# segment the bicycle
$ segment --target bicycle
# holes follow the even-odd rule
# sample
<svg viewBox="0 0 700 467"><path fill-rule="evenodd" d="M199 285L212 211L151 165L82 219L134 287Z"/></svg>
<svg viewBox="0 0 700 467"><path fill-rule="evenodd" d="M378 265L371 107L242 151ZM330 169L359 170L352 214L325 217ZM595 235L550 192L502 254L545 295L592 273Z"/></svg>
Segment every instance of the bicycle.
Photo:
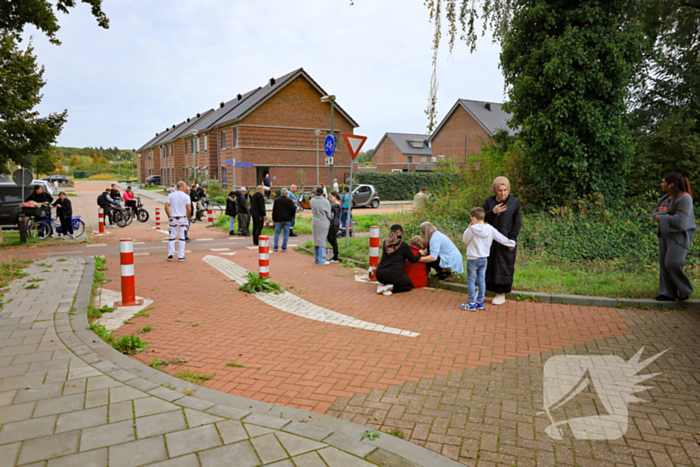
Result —
<svg viewBox="0 0 700 467"><path fill-rule="evenodd" d="M37 217L36 215L32 215L29 219L27 227L27 231L30 238L42 240L46 239L56 234L63 235L61 224L51 217L51 211L49 210L46 217ZM73 239L82 236L85 231L85 223L82 221L80 216L72 216L71 224L73 228Z"/></svg>
<svg viewBox="0 0 700 467"><path fill-rule="evenodd" d="M208 200L201 201L202 209L197 210L195 218L200 221L204 221L208 219L208 210L210 206L213 213L213 217L216 218L223 214L223 209L221 205L217 205L213 204Z"/></svg>
<svg viewBox="0 0 700 467"><path fill-rule="evenodd" d="M122 206L116 201L112 203L111 210L111 214L113 223L117 225L118 227L123 228L130 225L136 215L133 211Z"/></svg>

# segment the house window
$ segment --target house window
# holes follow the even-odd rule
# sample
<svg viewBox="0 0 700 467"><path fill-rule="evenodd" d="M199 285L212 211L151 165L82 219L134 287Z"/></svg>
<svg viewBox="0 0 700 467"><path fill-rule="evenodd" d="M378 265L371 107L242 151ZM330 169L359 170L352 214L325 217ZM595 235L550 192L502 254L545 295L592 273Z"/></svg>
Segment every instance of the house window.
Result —
<svg viewBox="0 0 700 467"><path fill-rule="evenodd" d="M205 134L204 137L204 152L208 152L208 134Z"/></svg>
<svg viewBox="0 0 700 467"><path fill-rule="evenodd" d="M234 146L232 147L236 148L239 146L238 133L238 127L234 127L233 130L233 140Z"/></svg>
<svg viewBox="0 0 700 467"><path fill-rule="evenodd" d="M409 165L410 163L411 165L412 161L413 156L407 156L408 162Z"/></svg>
<svg viewBox="0 0 700 467"><path fill-rule="evenodd" d="M223 129L220 133L221 144L221 148L222 150L226 149L226 131L224 130Z"/></svg>
<svg viewBox="0 0 700 467"><path fill-rule="evenodd" d="M198 137L196 137L196 152L198 155L201 151L200 146L200 138Z"/></svg>
<svg viewBox="0 0 700 467"><path fill-rule="evenodd" d="M421 163L428 163L428 156L421 156Z"/></svg>

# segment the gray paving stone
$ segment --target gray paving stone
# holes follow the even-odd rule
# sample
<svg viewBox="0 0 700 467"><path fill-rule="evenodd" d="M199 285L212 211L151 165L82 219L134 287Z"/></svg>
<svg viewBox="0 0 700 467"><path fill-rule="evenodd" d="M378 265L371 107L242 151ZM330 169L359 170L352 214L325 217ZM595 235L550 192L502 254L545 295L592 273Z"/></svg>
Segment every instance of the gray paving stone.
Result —
<svg viewBox="0 0 700 467"><path fill-rule="evenodd" d="M135 413L136 417L140 417L145 416L177 410L183 410L178 406L154 397L150 396L142 399L137 399L134 401Z"/></svg>
<svg viewBox="0 0 700 467"><path fill-rule="evenodd" d="M142 378L137 378L132 379L127 381L126 384L142 391L147 392L159 386L158 385L147 380Z"/></svg>
<svg viewBox="0 0 700 467"><path fill-rule="evenodd" d="M222 418L214 415L210 415L206 413L199 411L187 408L183 410L189 427L192 428L206 424L218 422L223 420Z"/></svg>
<svg viewBox="0 0 700 467"><path fill-rule="evenodd" d="M200 467L199 460L195 454L190 454L188 455L169 460L152 464L151 467Z"/></svg>
<svg viewBox="0 0 700 467"><path fill-rule="evenodd" d="M269 464L266 464L266 467L295 467L291 460L287 459Z"/></svg>
<svg viewBox="0 0 700 467"><path fill-rule="evenodd" d="M0 356L18 355L25 354L31 354L36 352L39 344L32 344L30 345L18 345L10 347L7 347L0 349Z"/></svg>
<svg viewBox="0 0 700 467"><path fill-rule="evenodd" d="M125 421L112 424L83 429L80 444L81 452L122 443L133 441L135 438L133 423L130 421Z"/></svg>
<svg viewBox="0 0 700 467"><path fill-rule="evenodd" d="M133 402L134 401L128 400L126 401L120 402L108 405L109 417L109 423L114 423L129 420L133 421L134 417Z"/></svg>
<svg viewBox="0 0 700 467"><path fill-rule="evenodd" d="M146 392L152 395L160 398L170 402L180 399L184 397L184 395L176 391L171 390L161 386L158 387Z"/></svg>
<svg viewBox="0 0 700 467"><path fill-rule="evenodd" d="M107 448L100 449L76 454L49 460L47 467L107 467L108 463L108 455Z"/></svg>
<svg viewBox="0 0 700 467"><path fill-rule="evenodd" d="M298 435L306 438L310 438L317 441L321 441L329 436L333 431L333 430L299 422L294 421L283 428L283 431Z"/></svg>
<svg viewBox="0 0 700 467"><path fill-rule="evenodd" d="M40 438L34 438L24 442L19 458L18 464L24 464L58 457L78 452L79 432L75 432L66 433Z"/></svg>
<svg viewBox="0 0 700 467"><path fill-rule="evenodd" d="M21 376L26 374L30 364L17 364L19 365L5 366L0 369L0 379L15 376Z"/></svg>
<svg viewBox="0 0 700 467"><path fill-rule="evenodd" d="M378 449L372 453L368 456L365 459L374 463L378 465L389 467L420 467L419 465L402 458L395 454L389 452L383 449Z"/></svg>
<svg viewBox="0 0 700 467"><path fill-rule="evenodd" d="M273 433L277 430L272 429L264 427L260 427L256 425L248 424L243 424L244 428L246 429L248 433L251 438L268 434Z"/></svg>
<svg viewBox="0 0 700 467"><path fill-rule="evenodd" d="M165 435L168 451L171 457L175 457L219 446L222 444L220 437L214 425L206 425L204 426Z"/></svg>
<svg viewBox="0 0 700 467"><path fill-rule="evenodd" d="M266 415L254 413L242 420L246 423L262 426L278 430L287 425L292 421L281 418Z"/></svg>
<svg viewBox="0 0 700 467"><path fill-rule="evenodd" d="M247 439L248 439L248 435L242 424L240 422L233 420L225 420L227 421L220 422L216 424L217 427L224 443L225 444L229 444Z"/></svg>
<svg viewBox="0 0 700 467"><path fill-rule="evenodd" d="M82 394L73 394L75 395L61 397L52 399L47 399L38 401L35 413L35 417L45 416L79 410L83 410L85 396Z"/></svg>
<svg viewBox="0 0 700 467"><path fill-rule="evenodd" d="M70 358L64 358L60 359L56 359L48 361L39 362L31 363L26 374L41 373L46 373L52 371L59 370L63 370L68 368L70 362Z"/></svg>
<svg viewBox="0 0 700 467"><path fill-rule="evenodd" d="M296 467L327 467L326 463L323 461L317 452L312 452L300 456L294 457L293 460Z"/></svg>
<svg viewBox="0 0 700 467"><path fill-rule="evenodd" d="M334 446L342 450L363 458L378 447L367 444L340 433L335 433L322 442Z"/></svg>
<svg viewBox="0 0 700 467"><path fill-rule="evenodd" d="M102 375L88 378L87 391L92 391L100 389L110 388L114 387L123 386L123 383L117 381L107 376Z"/></svg>
<svg viewBox="0 0 700 467"><path fill-rule="evenodd" d="M162 436L156 437L110 447L109 450L109 463L110 467L133 467L145 465L158 461L164 460L168 457L166 452L164 440Z"/></svg>
<svg viewBox="0 0 700 467"><path fill-rule="evenodd" d="M177 411L171 412L144 417L136 419L137 435L139 439L187 429L187 425L181 409Z"/></svg>
<svg viewBox="0 0 700 467"><path fill-rule="evenodd" d="M56 414L51 416L5 424L0 433L0 445L23 440L50 435L54 432L54 428L57 418Z"/></svg>
<svg viewBox="0 0 700 467"><path fill-rule="evenodd" d="M6 406L12 404L13 401L17 393L17 390L14 390L10 391L0 392L0 407Z"/></svg>
<svg viewBox="0 0 700 467"><path fill-rule="evenodd" d="M18 404L0 407L0 425L7 423L24 420L32 418L32 415L36 402L27 402L29 403Z"/></svg>
<svg viewBox="0 0 700 467"><path fill-rule="evenodd" d="M107 405L109 401L108 389L102 389L94 391L87 392L85 396L85 408L90 408L100 406Z"/></svg>
<svg viewBox="0 0 700 467"><path fill-rule="evenodd" d="M277 439L272 433L267 435L251 439L251 442L263 463L265 464L288 458L287 454Z"/></svg>
<svg viewBox="0 0 700 467"><path fill-rule="evenodd" d="M135 389L128 386L120 386L118 387L114 387L109 389L110 399L109 398L110 403L123 402L121 401L136 399L140 398L149 397L149 395L141 391Z"/></svg>
<svg viewBox="0 0 700 467"><path fill-rule="evenodd" d="M305 453L323 448L327 446L326 444L298 436L283 432L277 432L275 435L290 456L296 456Z"/></svg>
<svg viewBox="0 0 700 467"><path fill-rule="evenodd" d="M83 378L83 379L72 380L67 382L64 387L63 394L65 396L75 394L83 394L86 390L86 385L87 379Z"/></svg>
<svg viewBox="0 0 700 467"><path fill-rule="evenodd" d="M10 444L0 445L0 467L14 467L16 461L21 447L21 443Z"/></svg>
<svg viewBox="0 0 700 467"><path fill-rule="evenodd" d="M202 400L190 396L186 396L179 399L174 402L174 403L183 407L191 408L196 410L205 411L216 404L208 401Z"/></svg>
<svg viewBox="0 0 700 467"><path fill-rule="evenodd" d="M371 467L371 464L359 458L341 451L333 447L328 447L317 452L327 464L330 467Z"/></svg>
<svg viewBox="0 0 700 467"><path fill-rule="evenodd" d="M36 386L41 385L44 381L44 374L31 374L33 375L21 376L17 376L4 378L0 383L0 391L5 391L15 389L25 389Z"/></svg>
<svg viewBox="0 0 700 467"><path fill-rule="evenodd" d="M243 441L238 443L232 444L222 447L199 453L202 467L230 467L232 459L236 460L236 467L255 467L261 465L260 461L249 441Z"/></svg>
<svg viewBox="0 0 700 467"><path fill-rule="evenodd" d="M56 427L56 433L60 433L95 426L107 424L107 407L99 407L91 409L66 413L59 415Z"/></svg>
<svg viewBox="0 0 700 467"><path fill-rule="evenodd" d="M219 404L217 404L205 411L210 414L221 416L221 417L239 420L252 413L248 411L243 411L235 408Z"/></svg>
<svg viewBox="0 0 700 467"><path fill-rule="evenodd" d="M14 403L18 403L43 399L48 399L61 396L63 388L63 384L55 383L54 384L33 386L29 389L23 388L18 390Z"/></svg>

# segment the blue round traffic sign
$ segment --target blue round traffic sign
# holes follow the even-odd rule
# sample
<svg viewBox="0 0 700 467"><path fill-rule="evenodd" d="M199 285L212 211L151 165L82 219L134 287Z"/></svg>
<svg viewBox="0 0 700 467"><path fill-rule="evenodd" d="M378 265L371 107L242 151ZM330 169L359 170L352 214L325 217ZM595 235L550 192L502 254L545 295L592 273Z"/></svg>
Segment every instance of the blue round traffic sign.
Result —
<svg viewBox="0 0 700 467"><path fill-rule="evenodd" d="M324 150L326 157L333 157L335 150L336 144L335 139L332 135L328 135L325 140L324 143Z"/></svg>

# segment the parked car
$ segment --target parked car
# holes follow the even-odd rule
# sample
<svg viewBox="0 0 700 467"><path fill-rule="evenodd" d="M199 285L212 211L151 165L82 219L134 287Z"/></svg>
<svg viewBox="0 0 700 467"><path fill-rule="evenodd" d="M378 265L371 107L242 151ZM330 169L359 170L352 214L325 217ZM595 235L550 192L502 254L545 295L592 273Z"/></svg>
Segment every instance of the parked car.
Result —
<svg viewBox="0 0 700 467"><path fill-rule="evenodd" d="M46 192L54 196L58 195L56 194L58 193L54 193L54 187L48 181L41 179L37 179L32 182L33 184L37 184L42 186L45 192Z"/></svg>
<svg viewBox="0 0 700 467"><path fill-rule="evenodd" d="M373 185L359 184L353 191L353 208L358 207L367 207L378 208L380 204L379 194Z"/></svg>
<svg viewBox="0 0 700 467"><path fill-rule="evenodd" d="M68 177L64 175L51 175L53 176L42 178L41 180L49 181L48 182L53 185L54 182L58 182L59 185L66 185L70 183L70 181Z"/></svg>
<svg viewBox="0 0 700 467"><path fill-rule="evenodd" d="M161 176L159 175L153 175L148 177L147 176L145 183L152 186L161 186Z"/></svg>
<svg viewBox="0 0 700 467"><path fill-rule="evenodd" d="M21 206L29 195L31 195L34 185L41 185L45 190L49 182L42 180L34 180L30 186L24 187L24 199L22 199L22 187L12 182L0 183L0 226L16 226L17 222L17 216L21 210Z"/></svg>

